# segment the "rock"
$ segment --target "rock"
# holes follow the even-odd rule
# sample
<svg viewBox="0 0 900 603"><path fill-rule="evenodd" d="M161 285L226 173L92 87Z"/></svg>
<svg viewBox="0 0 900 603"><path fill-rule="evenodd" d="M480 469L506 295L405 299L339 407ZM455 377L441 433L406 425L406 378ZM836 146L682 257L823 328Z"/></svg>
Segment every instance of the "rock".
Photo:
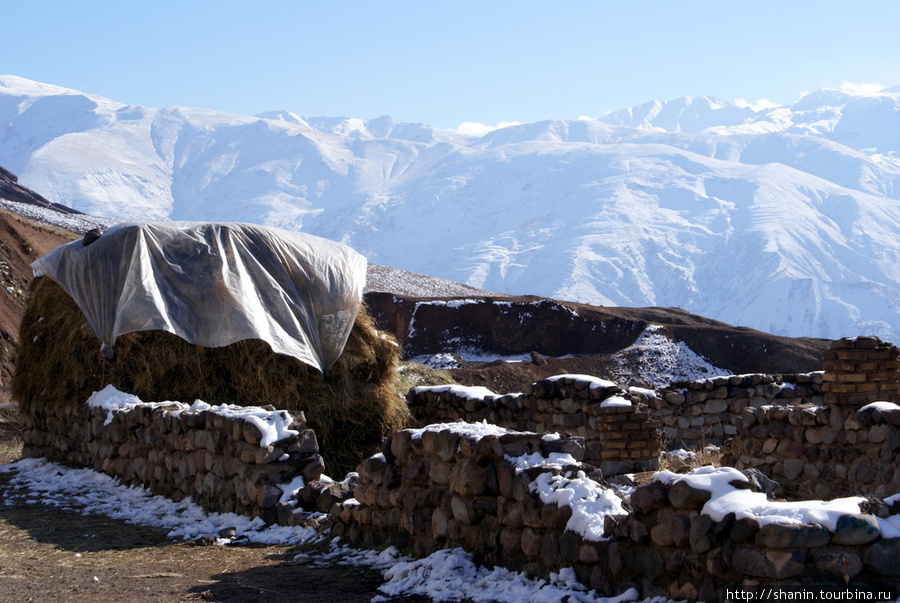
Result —
<svg viewBox="0 0 900 603"><path fill-rule="evenodd" d="M273 509L279 501L283 493L282 489L272 485L267 485L257 491L259 492L257 502L261 509Z"/></svg>
<svg viewBox="0 0 900 603"><path fill-rule="evenodd" d="M639 543L646 542L649 538L649 531L644 523L635 519L631 518L631 520L627 520L623 524L626 528L626 536L634 542Z"/></svg>
<svg viewBox="0 0 900 603"><path fill-rule="evenodd" d="M681 548L689 547L690 543L691 520L688 515L681 513L676 513L668 523L670 532L674 546Z"/></svg>
<svg viewBox="0 0 900 603"><path fill-rule="evenodd" d="M353 492L356 485L353 480L346 482L337 482L330 484L321 492L317 498L316 505L317 509L322 512L328 512L336 502L342 502L353 497Z"/></svg>
<svg viewBox="0 0 900 603"><path fill-rule="evenodd" d="M803 459L797 458L787 458L782 465L782 471L786 481L791 481L799 477L802 472L805 462Z"/></svg>
<svg viewBox="0 0 900 603"><path fill-rule="evenodd" d="M703 553L709 550L712 545L709 534L713 524L712 518L706 515L697 515L690 519L690 547L693 552L698 553Z"/></svg>
<svg viewBox="0 0 900 603"><path fill-rule="evenodd" d="M672 546L674 542L671 531L671 522L663 522L655 525L650 529L650 537L654 544L661 547L667 547Z"/></svg>
<svg viewBox="0 0 900 603"><path fill-rule="evenodd" d="M672 485L669 491L668 496L669 501L673 507L680 509L688 509L699 510L711 497L711 492L691 486L687 481L681 480Z"/></svg>
<svg viewBox="0 0 900 603"><path fill-rule="evenodd" d="M860 512L864 514L869 514L881 518L886 518L893 514L889 505L887 505L883 499L876 497L868 497L865 501L860 504Z"/></svg>
<svg viewBox="0 0 900 603"><path fill-rule="evenodd" d="M864 456L859 458L855 468L855 481L865 484L870 484L874 481L877 474L877 467L869 457Z"/></svg>
<svg viewBox="0 0 900 603"><path fill-rule="evenodd" d="M296 443L289 446L288 450L292 453L307 454L315 454L319 452L319 448L314 430L309 429L299 430Z"/></svg>
<svg viewBox="0 0 900 603"><path fill-rule="evenodd" d="M244 421L242 425L242 435L244 440L251 444L258 445L262 439L262 433L256 425L249 421ZM193 417L193 414L188 416Z"/></svg>
<svg viewBox="0 0 900 603"><path fill-rule="evenodd" d="M558 538L554 533L548 531L543 536L541 544L540 553L541 561L551 567L557 567L561 565L563 561L562 557L560 553Z"/></svg>
<svg viewBox="0 0 900 603"><path fill-rule="evenodd" d="M575 533L570 531L565 531L559 538L558 542L559 552L562 557L569 562L573 563L577 561L579 557L579 553L582 543L582 537Z"/></svg>
<svg viewBox="0 0 900 603"><path fill-rule="evenodd" d="M449 478L449 485L450 491L461 496L478 496L485 492L487 484L487 469L467 462L457 462L451 470Z"/></svg>
<svg viewBox="0 0 900 603"><path fill-rule="evenodd" d="M775 498L775 491L779 486L778 482L771 479L755 468L749 468L741 471L748 479L754 491L760 492L764 492L769 500Z"/></svg>
<svg viewBox="0 0 900 603"><path fill-rule="evenodd" d="M567 524L573 513L571 506L558 506L554 504L545 504L540 511L542 525L548 529L563 532L566 528Z"/></svg>
<svg viewBox="0 0 900 603"><path fill-rule="evenodd" d="M668 588L668 598L676 600L685 600L694 601L698 600L698 588L693 582L685 578L681 578L670 584Z"/></svg>
<svg viewBox="0 0 900 603"><path fill-rule="evenodd" d="M817 571L828 573L840 577L845 580L854 577L862 571L863 563L859 555L852 551L837 549L828 548L811 551L813 565Z"/></svg>
<svg viewBox="0 0 900 603"><path fill-rule="evenodd" d="M552 453L567 453L574 457L576 461L583 461L585 452L585 439L582 437L573 437L555 440L542 441L540 448L541 452L544 456L548 456Z"/></svg>
<svg viewBox="0 0 900 603"><path fill-rule="evenodd" d="M704 408L704 414L719 414L724 413L727 409L727 401L718 397L707 401Z"/></svg>
<svg viewBox="0 0 900 603"><path fill-rule="evenodd" d="M309 460L303 468L301 474L305 481L318 481L325 469L324 459L318 454L310 456Z"/></svg>
<svg viewBox="0 0 900 603"><path fill-rule="evenodd" d="M668 492L669 488L664 484L657 482L652 483L636 488L632 493L630 499L632 505L636 511L648 511L652 509L664 508L668 503Z"/></svg>
<svg viewBox="0 0 900 603"><path fill-rule="evenodd" d="M604 475L612 476L630 472L634 470L634 464L621 461L604 461L599 465Z"/></svg>
<svg viewBox="0 0 900 603"><path fill-rule="evenodd" d="M870 567L877 573L883 576L900 576L900 564L897 563L897 559L900 559L900 539L894 538L895 539L882 540L875 542L867 548L863 556L863 560L866 566Z"/></svg>
<svg viewBox="0 0 900 603"><path fill-rule="evenodd" d="M641 548L629 550L625 555L625 564L641 576L652 580L659 576L662 572L665 566L664 561L659 553L654 549L647 547L641 547Z"/></svg>
<svg viewBox="0 0 900 603"><path fill-rule="evenodd" d="M390 443L390 449L393 456L396 460L398 465L405 465L410 448L410 440L412 436L412 432L409 430L401 430L396 432L391 436Z"/></svg>
<svg viewBox="0 0 900 603"><path fill-rule="evenodd" d="M831 538L829 532L819 524L782 524L775 523L763 525L755 536L755 545L773 549L815 548L827 545Z"/></svg>
<svg viewBox="0 0 900 603"><path fill-rule="evenodd" d="M843 515L838 519L834 533L831 538L831 543L835 545L847 545L849 546L866 544L876 539L880 536L880 530L878 522L874 516L866 514L856 514L852 515Z"/></svg>
<svg viewBox="0 0 900 603"><path fill-rule="evenodd" d="M805 550L774 550L745 545L737 545L732 558L732 566L740 569L743 573L758 577L780 580L800 576L803 572L806 556Z"/></svg>
<svg viewBox="0 0 900 603"><path fill-rule="evenodd" d="M583 542L579 549L578 561L583 563L594 564L600 562L603 558L604 552L597 543Z"/></svg>

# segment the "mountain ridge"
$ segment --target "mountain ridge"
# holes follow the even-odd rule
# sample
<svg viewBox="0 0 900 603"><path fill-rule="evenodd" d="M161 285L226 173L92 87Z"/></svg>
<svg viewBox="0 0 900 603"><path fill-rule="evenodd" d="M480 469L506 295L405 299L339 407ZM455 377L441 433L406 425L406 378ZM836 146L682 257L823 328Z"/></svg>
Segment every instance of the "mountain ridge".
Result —
<svg viewBox="0 0 900 603"><path fill-rule="evenodd" d="M121 219L185 219L246 221L302 230L352 245L375 262L507 294L533 294L597 305L678 306L697 314L782 335L834 338L865 334L900 340L900 246L900 181L899 94L892 91L861 97L834 90L810 93L792 106L752 109L709 98L660 101L595 120L554 120L509 126L478 137L390 119L310 118L284 111L252 117L188 108L146 109L4 75L0 79L0 117L10 125L0 136L0 162L49 199L91 214Z"/></svg>

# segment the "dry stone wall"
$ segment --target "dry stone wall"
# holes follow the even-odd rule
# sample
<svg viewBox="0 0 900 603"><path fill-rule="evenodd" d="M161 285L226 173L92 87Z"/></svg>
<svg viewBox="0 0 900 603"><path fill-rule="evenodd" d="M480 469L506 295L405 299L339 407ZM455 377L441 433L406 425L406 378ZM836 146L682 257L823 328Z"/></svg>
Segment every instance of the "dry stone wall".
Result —
<svg viewBox="0 0 900 603"><path fill-rule="evenodd" d="M900 514L900 503L860 499L860 504L844 513L832 528L786 521L765 524L730 513L716 519L704 507L714 494L675 475L617 494L577 461L583 451L581 438L550 440L538 434L497 431L477 434L478 426L455 423L397 432L386 442L383 452L361 463L356 498L341 504L334 532L354 543L375 547L394 545L422 556L443 548L463 547L483 563L500 565L546 577L564 568L572 568L581 582L607 596L636 586L644 597L660 595L675 599L724 601L727 589L750 589L765 585L816 585L823 588L888 587L900 578L900 568L892 561L900 552L900 539L883 539L876 515ZM754 483L734 469L726 469L732 492L755 487Z"/></svg>
<svg viewBox="0 0 900 603"><path fill-rule="evenodd" d="M720 376L689 381L679 381L657 391L648 392L646 401L655 419L660 423L663 438L668 448L681 447L697 450L708 444L721 445L728 439L736 435L742 422L745 409L767 406L791 406L799 404L824 405L823 372L778 375L758 374Z"/></svg>
<svg viewBox="0 0 900 603"><path fill-rule="evenodd" d="M623 390L613 383L581 375L563 375L536 382L526 388L526 393L499 395L484 388L472 388L457 386L414 387L406 397L417 426L456 421L475 423L484 421L514 431L518 430L544 434L559 433L583 438L585 443L585 462L596 465L609 475L658 468L659 448L659 425L635 392Z"/></svg>
<svg viewBox="0 0 900 603"><path fill-rule="evenodd" d="M856 337L837 340L825 354L821 402L815 397L791 406L758 405L744 409L736 434L723 461L738 468L755 468L779 482L784 495L795 498L811 497L827 499L861 493L882 496L900 492L900 407L893 403L900 398L900 350L874 337Z"/></svg>
<svg viewBox="0 0 900 603"><path fill-rule="evenodd" d="M48 412L36 411L25 416L24 456L45 457L71 465L91 468L120 478L124 483L145 486L155 493L179 500L190 497L208 510L258 516L271 523L290 524L301 519L293 513L297 503L286 496L301 476L306 483L318 480L324 469L315 434L307 428L303 413L261 409L241 409L255 411L256 421L227 411L193 410L177 403L137 404L119 410L91 407L82 402ZM279 441L264 443L259 421L265 424L267 419L289 423L292 432Z"/></svg>
<svg viewBox="0 0 900 603"><path fill-rule="evenodd" d="M780 484L780 494L792 498L811 498L828 499L860 493L883 496L900 492L900 406L876 403L865 407L803 404L791 407L769 406L746 408L737 434L728 447L723 462L740 469L754 467Z"/></svg>

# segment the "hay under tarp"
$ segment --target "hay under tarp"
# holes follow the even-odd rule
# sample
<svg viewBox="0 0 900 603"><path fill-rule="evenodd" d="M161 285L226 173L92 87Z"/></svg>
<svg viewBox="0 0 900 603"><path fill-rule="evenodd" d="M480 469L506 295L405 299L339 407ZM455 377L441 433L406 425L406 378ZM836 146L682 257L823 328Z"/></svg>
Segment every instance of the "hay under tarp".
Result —
<svg viewBox="0 0 900 603"><path fill-rule="evenodd" d="M326 380L319 371L291 357L274 353L265 341L247 340L216 349L194 345L172 334L160 331L140 331L118 337L115 360L107 363L99 358L100 341L72 298L53 280L40 276L32 285L29 303L22 320L13 392L24 414L51 413L75 401L86 401L91 394L109 384L149 402L172 400L190 403L197 398L214 405L226 403L247 406L272 406L278 409L304 411L310 427L316 432L329 475L342 476L363 458L379 450L382 438L406 426L409 415L405 402L395 390L396 369L399 361L399 348L390 336L377 330L365 308L360 309L345 348Z"/></svg>

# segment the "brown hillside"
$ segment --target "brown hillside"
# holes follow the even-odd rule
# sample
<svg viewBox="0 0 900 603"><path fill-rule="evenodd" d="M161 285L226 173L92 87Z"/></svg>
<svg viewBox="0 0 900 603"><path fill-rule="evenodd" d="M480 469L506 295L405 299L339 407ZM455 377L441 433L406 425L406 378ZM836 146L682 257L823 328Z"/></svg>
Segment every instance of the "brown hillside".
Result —
<svg viewBox="0 0 900 603"><path fill-rule="evenodd" d="M609 378L621 378L622 370L615 371L611 355L628 348L649 325L661 325L661 332L673 340L682 342L716 366L734 373L795 373L822 370L822 354L831 342L823 339L781 337L743 327L736 327L675 308L598 307L529 296L499 298L472 296L457 300L401 296L371 291L366 296L367 303L380 328L392 332L401 344L406 358L434 355L462 348L500 357L536 355L533 362L464 363L463 368L450 371L460 383L488 386L498 392L516 391L535 380L562 373L583 373ZM632 379L641 380L641 365L637 357L629 372Z"/></svg>
<svg viewBox="0 0 900 603"><path fill-rule="evenodd" d="M38 225L9 211L0 210L0 301L0 375L0 403L10 402L10 387L14 370L16 351L18 345L20 321L26 306L26 296L33 277L31 262L41 255L57 247L74 239L77 235L58 229Z"/></svg>

